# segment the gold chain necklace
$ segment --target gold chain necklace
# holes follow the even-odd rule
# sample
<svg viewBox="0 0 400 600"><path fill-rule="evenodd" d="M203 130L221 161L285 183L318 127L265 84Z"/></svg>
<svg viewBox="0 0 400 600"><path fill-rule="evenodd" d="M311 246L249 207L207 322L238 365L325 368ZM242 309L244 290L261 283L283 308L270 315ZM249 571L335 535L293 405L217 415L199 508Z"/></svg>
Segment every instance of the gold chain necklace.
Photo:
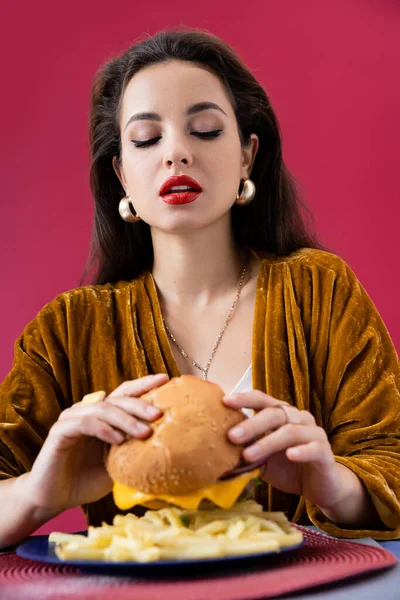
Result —
<svg viewBox="0 0 400 600"><path fill-rule="evenodd" d="M249 258L247 258L244 266L241 272L239 283L236 295L228 315L222 328L218 336L217 336L215 345L205 367L202 367L188 355L176 339L168 327L164 319L163 319L166 332L177 347L184 358L193 366L203 373L203 379L207 381L207 377L209 369L225 332L237 306L244 283L245 275L247 271Z"/></svg>

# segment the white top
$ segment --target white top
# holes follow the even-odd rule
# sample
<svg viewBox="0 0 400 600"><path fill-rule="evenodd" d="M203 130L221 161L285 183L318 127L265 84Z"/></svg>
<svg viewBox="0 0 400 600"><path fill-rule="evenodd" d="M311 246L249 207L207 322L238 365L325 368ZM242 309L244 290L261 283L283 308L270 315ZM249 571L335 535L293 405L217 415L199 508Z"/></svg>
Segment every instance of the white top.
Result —
<svg viewBox="0 0 400 600"><path fill-rule="evenodd" d="M234 388L231 393L238 392L242 392L240 393L246 392L252 390L252 363L250 365L242 377L239 381ZM254 415L254 409L243 408L242 411L246 416L250 418Z"/></svg>

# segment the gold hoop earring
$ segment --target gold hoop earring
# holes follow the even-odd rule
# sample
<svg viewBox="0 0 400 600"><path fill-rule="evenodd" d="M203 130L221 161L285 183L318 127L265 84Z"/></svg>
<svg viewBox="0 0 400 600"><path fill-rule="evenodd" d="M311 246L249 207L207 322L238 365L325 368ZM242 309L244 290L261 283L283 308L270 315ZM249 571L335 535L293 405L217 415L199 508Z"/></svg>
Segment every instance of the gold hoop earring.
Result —
<svg viewBox="0 0 400 600"><path fill-rule="evenodd" d="M243 187L240 194L238 192L235 203L240 206L244 206L250 203L255 197L256 189L254 182L249 178L243 181Z"/></svg>
<svg viewBox="0 0 400 600"><path fill-rule="evenodd" d="M137 214L132 212L134 209L131 198L130 196L126 196L120 200L118 210L119 208L119 213L121 217L124 221L133 223L142 220Z"/></svg>

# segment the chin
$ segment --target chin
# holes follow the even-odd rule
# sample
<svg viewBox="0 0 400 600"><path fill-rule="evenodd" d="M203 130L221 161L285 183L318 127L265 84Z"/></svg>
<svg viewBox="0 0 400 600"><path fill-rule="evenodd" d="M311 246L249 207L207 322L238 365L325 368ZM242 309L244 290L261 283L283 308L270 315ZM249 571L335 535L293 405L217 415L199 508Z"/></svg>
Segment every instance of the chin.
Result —
<svg viewBox="0 0 400 600"><path fill-rule="evenodd" d="M188 210L189 205L185 205L182 210L171 210L166 213L164 212L158 215L157 221L154 220L154 216L149 215L149 219L144 219L150 226L154 230L159 230L165 233L169 233L179 235L184 235L192 232L224 226L230 231L231 227L231 205L228 207L223 207L216 211L215 208L207 210L204 204L200 210Z"/></svg>

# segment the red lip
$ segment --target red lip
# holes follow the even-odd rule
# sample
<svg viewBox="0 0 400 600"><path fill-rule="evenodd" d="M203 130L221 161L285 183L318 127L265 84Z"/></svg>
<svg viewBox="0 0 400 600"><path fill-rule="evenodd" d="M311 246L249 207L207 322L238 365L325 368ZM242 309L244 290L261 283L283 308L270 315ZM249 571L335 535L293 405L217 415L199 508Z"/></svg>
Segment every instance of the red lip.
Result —
<svg viewBox="0 0 400 600"><path fill-rule="evenodd" d="M188 191L186 192L177 192L161 196L161 198L165 203L173 205L183 204L187 204L193 202L198 198L202 191Z"/></svg>
<svg viewBox="0 0 400 600"><path fill-rule="evenodd" d="M169 194L167 196L177 196L198 193L202 192L202 188L198 182L192 178L186 175L182 175L178 176L173 176L168 178L162 185L159 192L161 196L165 196L170 189L175 186L181 186L185 185L193 189L194 191Z"/></svg>

